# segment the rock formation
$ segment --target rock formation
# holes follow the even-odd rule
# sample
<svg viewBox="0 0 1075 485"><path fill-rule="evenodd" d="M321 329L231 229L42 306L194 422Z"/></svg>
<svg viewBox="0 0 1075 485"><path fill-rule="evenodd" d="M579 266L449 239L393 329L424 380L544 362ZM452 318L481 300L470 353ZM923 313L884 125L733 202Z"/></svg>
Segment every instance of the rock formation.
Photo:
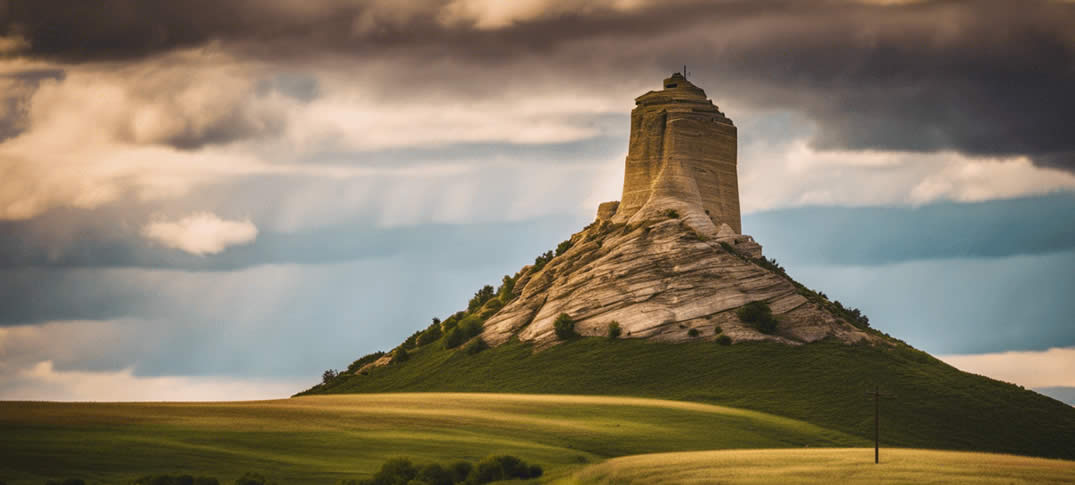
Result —
<svg viewBox="0 0 1075 485"><path fill-rule="evenodd" d="M706 97L704 92L676 73L664 81L664 89L640 96L632 113L631 132L622 201L600 204L595 222L570 238L570 248L540 267L528 266L520 270L514 289L516 297L486 321L481 338L495 346L514 338L537 343L539 348L557 343L552 323L562 313L576 320L576 331L583 335L606 336L609 322L619 322L624 337L676 342L727 335L735 341L766 340L795 344L832 337L847 342L878 339L875 333L853 326L833 303L795 282L762 258L761 246L741 232L736 171L736 128ZM752 301L766 301L779 321L776 331L767 335L740 320L735 310Z"/></svg>
<svg viewBox="0 0 1075 485"><path fill-rule="evenodd" d="M741 232L737 176L737 128L706 96L705 92L692 84L681 74L677 73L664 80L664 90L649 92L636 98L636 108L632 111L629 150L625 165L625 174L622 201L612 222L629 222L643 220L668 209L676 210L688 219L704 233L715 234L722 224L727 224L736 234ZM714 226L710 230L705 219Z"/></svg>

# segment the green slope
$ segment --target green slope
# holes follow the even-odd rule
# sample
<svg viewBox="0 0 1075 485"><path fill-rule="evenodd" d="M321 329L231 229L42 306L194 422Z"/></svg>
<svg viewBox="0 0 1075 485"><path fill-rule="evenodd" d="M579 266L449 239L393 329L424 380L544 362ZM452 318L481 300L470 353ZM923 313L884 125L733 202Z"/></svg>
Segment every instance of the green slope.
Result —
<svg viewBox="0 0 1075 485"><path fill-rule="evenodd" d="M388 458L407 455L419 463L477 460L491 454L512 454L544 467L548 480L563 477L586 465L609 458L644 453L750 447L865 446L865 440L799 421L756 412L695 403L617 397L442 393L315 396L260 402L200 403L72 403L0 402L0 480L12 485L34 484L75 475L93 483L126 483L144 474L187 473L215 476L227 484L246 471L256 471L279 483L334 483L337 479L367 477Z"/></svg>
<svg viewBox="0 0 1075 485"><path fill-rule="evenodd" d="M898 446L1000 452L1049 457L1075 458L1075 408L1020 387L962 372L906 345L887 346L849 345L826 342L795 346L766 343L742 343L724 347L711 342L672 344L591 338L572 341L535 353L529 345L516 342L471 355L459 350L445 350L435 342L410 351L410 361L369 370L368 375L346 375L308 390L305 394L428 391L550 393L637 396L713 403L781 415L862 437L872 437L873 406L864 393L875 384L897 397L882 404L882 441Z"/></svg>

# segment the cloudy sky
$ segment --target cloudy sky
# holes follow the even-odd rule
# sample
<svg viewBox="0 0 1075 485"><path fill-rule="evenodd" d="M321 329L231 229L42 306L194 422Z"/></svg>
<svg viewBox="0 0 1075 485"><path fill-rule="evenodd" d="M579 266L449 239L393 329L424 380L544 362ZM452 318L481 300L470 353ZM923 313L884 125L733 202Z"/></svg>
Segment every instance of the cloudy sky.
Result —
<svg viewBox="0 0 1075 485"><path fill-rule="evenodd" d="M0 399L129 400L285 397L316 382L324 369L344 367L360 354L390 348L415 330L460 308L477 288L515 270L590 221L599 202L619 198L632 101L686 64L691 77L738 126L743 227L801 281L867 313L874 326L967 370L1018 383L1075 403L1075 41L1075 3L1062 1L668 0L374 0L0 1Z"/></svg>

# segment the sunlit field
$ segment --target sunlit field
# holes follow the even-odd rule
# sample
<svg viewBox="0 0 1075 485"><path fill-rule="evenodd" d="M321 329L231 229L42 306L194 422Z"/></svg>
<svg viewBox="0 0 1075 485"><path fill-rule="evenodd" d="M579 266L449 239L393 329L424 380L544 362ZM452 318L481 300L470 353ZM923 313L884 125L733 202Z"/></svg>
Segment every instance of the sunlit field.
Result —
<svg viewBox="0 0 1075 485"><path fill-rule="evenodd" d="M477 460L491 454L511 454L544 467L546 480L562 479L590 464L616 457L648 453L738 448L827 447L866 446L866 440L799 421L757 412L697 403L616 397L545 395L416 393L311 396L271 401L207 403L74 403L0 402L0 479L11 485L73 476L92 482L125 483L145 474L180 473L215 476L226 484L247 471L258 472L279 483L334 483L337 479L369 477L388 457L406 456L419 463Z"/></svg>
<svg viewBox="0 0 1075 485"><path fill-rule="evenodd" d="M834 449L730 450L650 454L618 458L588 467L571 477L557 481L566 484L697 484L708 483L735 484L760 484L785 483L830 485L837 484L1014 484L1075 483L1075 462L996 454L904 449L883 450L882 464L873 464L873 449Z"/></svg>

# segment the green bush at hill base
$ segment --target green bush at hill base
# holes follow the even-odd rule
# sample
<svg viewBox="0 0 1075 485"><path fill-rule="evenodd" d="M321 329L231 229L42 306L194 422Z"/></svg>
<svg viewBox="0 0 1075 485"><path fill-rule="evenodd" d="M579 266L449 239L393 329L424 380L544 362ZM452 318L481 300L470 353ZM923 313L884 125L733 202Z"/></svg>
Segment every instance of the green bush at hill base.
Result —
<svg viewBox="0 0 1075 485"><path fill-rule="evenodd" d="M962 372L922 352L901 344L895 346L822 342L796 346L759 342L742 342L727 346L701 341L673 344L627 339L612 341L602 337L573 339L535 353L531 345L515 341L476 354L421 348L406 365L374 368L368 376L351 376L311 389L310 393L443 391L448 392L501 392L623 395L706 402L757 410L790 417L864 437L873 435L873 409L864 393L875 385L898 398L881 404L883 437L889 445L998 452L1075 459L1075 408L1021 387Z"/></svg>

